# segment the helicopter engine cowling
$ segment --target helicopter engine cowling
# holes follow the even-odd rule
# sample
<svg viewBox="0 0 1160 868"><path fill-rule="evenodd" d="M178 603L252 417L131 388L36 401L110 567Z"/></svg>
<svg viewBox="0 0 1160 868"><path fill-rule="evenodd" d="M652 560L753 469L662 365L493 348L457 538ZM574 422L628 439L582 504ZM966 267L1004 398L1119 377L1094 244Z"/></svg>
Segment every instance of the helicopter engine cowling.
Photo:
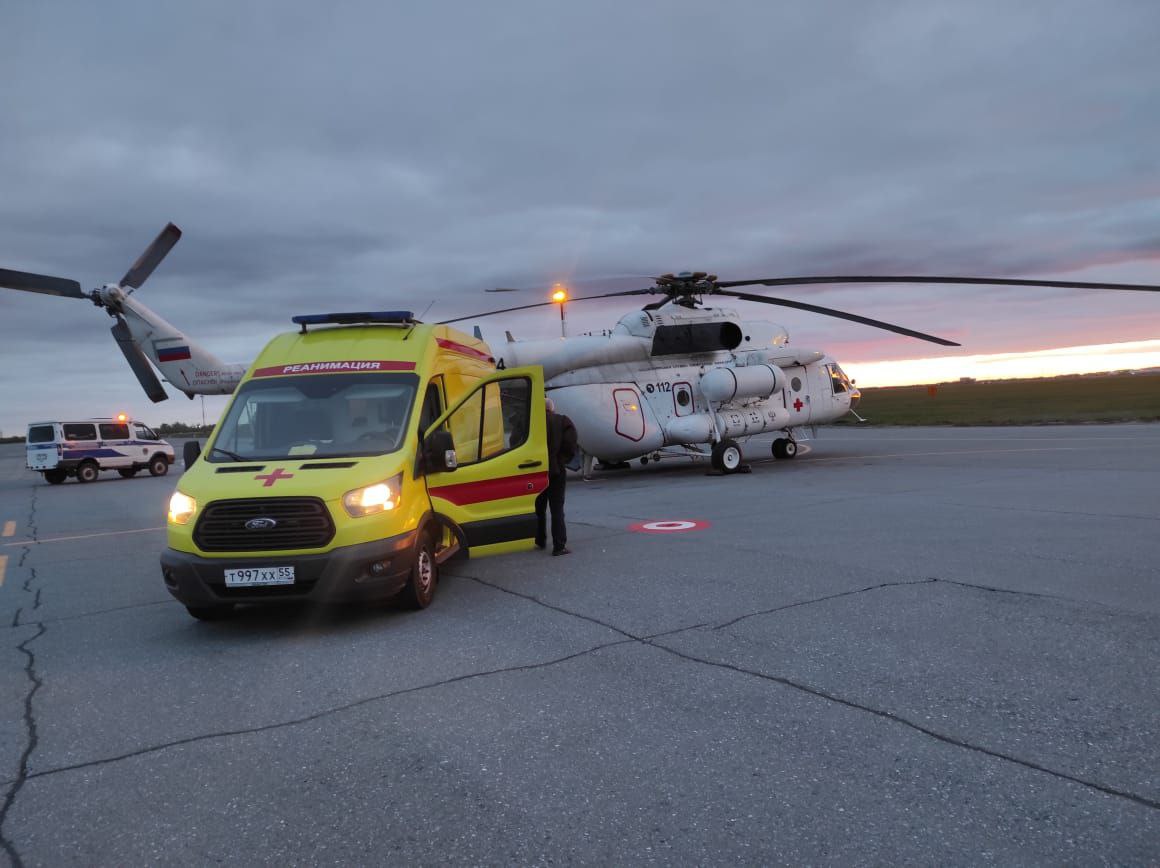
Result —
<svg viewBox="0 0 1160 868"><path fill-rule="evenodd" d="M763 399L786 388L787 379L781 368L768 364L757 364L743 367L728 366L715 368L705 373L700 380L701 391L708 400L720 404L736 400Z"/></svg>

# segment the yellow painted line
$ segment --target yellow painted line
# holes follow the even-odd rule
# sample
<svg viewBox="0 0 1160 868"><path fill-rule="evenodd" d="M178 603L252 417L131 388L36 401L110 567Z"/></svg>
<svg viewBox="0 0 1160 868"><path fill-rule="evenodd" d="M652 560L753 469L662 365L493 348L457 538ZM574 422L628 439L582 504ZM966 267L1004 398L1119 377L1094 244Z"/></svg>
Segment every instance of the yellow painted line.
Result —
<svg viewBox="0 0 1160 868"><path fill-rule="evenodd" d="M6 537L10 537L14 536L16 527L16 521L7 521L4 525L3 530L0 536Z"/></svg>
<svg viewBox="0 0 1160 868"><path fill-rule="evenodd" d="M0 587L2 587L4 583L7 563L8 559L8 555L0 555Z"/></svg>
<svg viewBox="0 0 1160 868"><path fill-rule="evenodd" d="M136 529L124 531L107 532L32 540L28 540L5 543L1 544L6 547L38 545L42 544L85 539L143 533L165 530L165 526Z"/></svg>

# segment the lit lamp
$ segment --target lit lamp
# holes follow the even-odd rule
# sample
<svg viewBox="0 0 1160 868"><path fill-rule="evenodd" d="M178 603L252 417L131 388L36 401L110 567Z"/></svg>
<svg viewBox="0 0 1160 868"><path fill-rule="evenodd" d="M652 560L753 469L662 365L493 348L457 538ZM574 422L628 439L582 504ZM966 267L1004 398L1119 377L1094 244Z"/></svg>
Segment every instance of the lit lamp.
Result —
<svg viewBox="0 0 1160 868"><path fill-rule="evenodd" d="M561 284L557 283L551 296L551 300L559 305L560 310L561 330L561 336L566 338L566 331L565 308L568 295L566 288Z"/></svg>

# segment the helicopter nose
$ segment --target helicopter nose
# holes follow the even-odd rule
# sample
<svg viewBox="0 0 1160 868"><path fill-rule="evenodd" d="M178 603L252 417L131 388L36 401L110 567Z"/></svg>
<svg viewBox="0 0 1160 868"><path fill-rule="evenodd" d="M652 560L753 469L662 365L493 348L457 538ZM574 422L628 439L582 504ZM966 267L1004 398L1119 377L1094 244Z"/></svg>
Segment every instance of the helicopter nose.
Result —
<svg viewBox="0 0 1160 868"><path fill-rule="evenodd" d="M861 393L859 389L852 389L850 392L850 409L852 410L856 409L860 401Z"/></svg>

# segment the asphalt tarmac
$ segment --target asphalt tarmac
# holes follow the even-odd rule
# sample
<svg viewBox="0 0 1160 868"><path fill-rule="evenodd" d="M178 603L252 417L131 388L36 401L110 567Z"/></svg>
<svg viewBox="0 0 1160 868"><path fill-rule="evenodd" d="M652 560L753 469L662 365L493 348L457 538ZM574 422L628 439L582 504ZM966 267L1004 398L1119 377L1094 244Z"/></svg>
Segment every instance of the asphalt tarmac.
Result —
<svg viewBox="0 0 1160 868"><path fill-rule="evenodd" d="M687 461L609 474L567 487L571 556L555 559L541 552L448 564L434 605L424 612L330 607L246 610L222 623L197 623L164 590L156 561L164 544L163 511L177 476L49 486L24 468L22 446L0 448L0 859L23 865L314 864L1158 864L1160 848L1160 425L982 429L846 429L823 432L807 455L775 463L761 445L751 474L719 477ZM687 532L643 533L629 527L645 521L708 522Z"/></svg>

